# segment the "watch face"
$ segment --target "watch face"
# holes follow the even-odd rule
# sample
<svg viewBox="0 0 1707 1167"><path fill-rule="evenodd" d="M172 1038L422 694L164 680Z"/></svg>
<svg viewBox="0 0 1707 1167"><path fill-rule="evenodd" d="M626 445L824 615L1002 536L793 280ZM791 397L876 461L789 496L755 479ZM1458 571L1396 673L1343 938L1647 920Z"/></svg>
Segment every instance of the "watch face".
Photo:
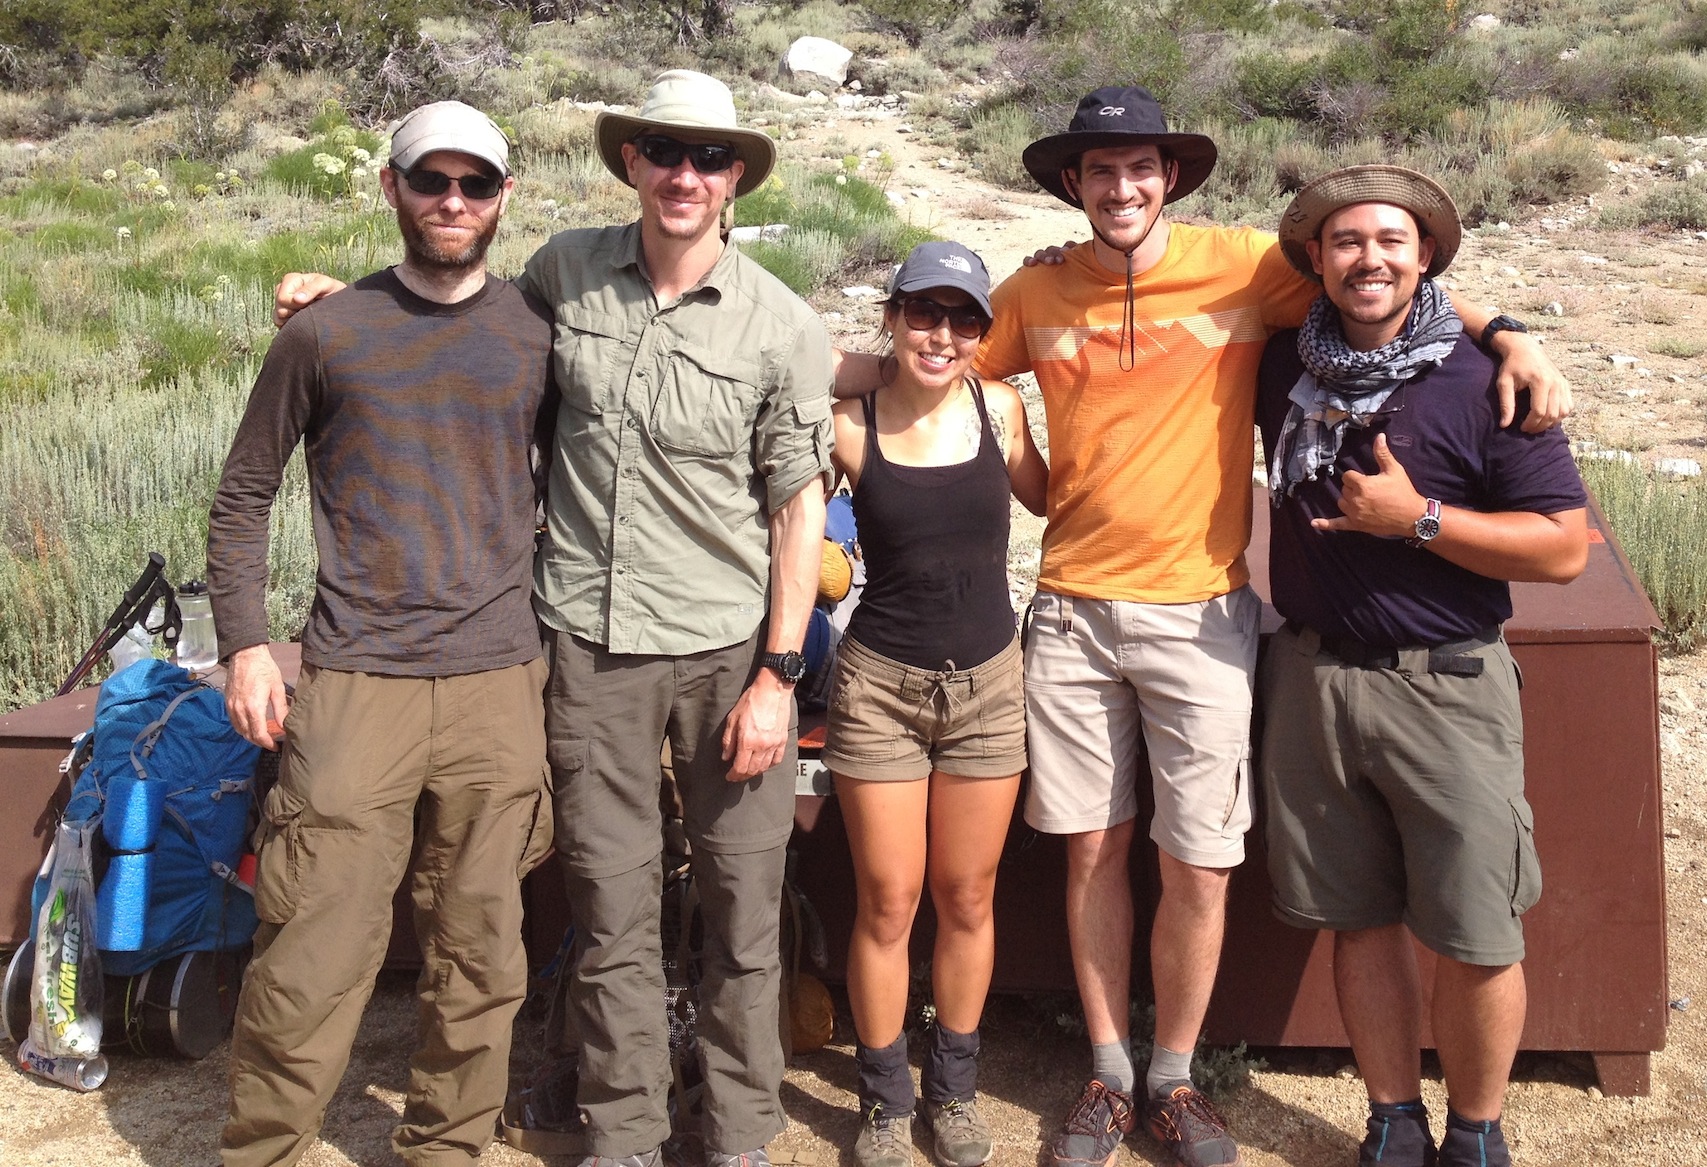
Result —
<svg viewBox="0 0 1707 1167"><path fill-rule="evenodd" d="M796 683L803 678L806 670L806 663L804 657L795 651L783 654L781 673L783 679L791 683Z"/></svg>
<svg viewBox="0 0 1707 1167"><path fill-rule="evenodd" d="M1437 536L1440 529L1439 518L1433 515L1425 515L1417 520L1415 524L1415 532L1418 540L1428 540Z"/></svg>

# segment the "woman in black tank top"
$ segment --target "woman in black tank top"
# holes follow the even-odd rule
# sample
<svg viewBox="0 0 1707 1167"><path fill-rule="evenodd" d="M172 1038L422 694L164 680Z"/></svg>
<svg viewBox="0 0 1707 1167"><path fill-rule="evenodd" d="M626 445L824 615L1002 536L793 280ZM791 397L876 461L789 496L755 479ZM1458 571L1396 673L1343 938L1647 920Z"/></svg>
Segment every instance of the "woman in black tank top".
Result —
<svg viewBox="0 0 1707 1167"><path fill-rule="evenodd" d="M831 697L824 759L834 776L856 874L857 908L848 961L848 987L859 1043L861 1130L854 1151L859 1167L908 1167L915 1102L903 1028L909 975L907 942L927 874L937 920L933 973L936 1020L923 1078L924 1108L937 1158L950 1167L974 1167L989 1158L992 1142L974 1102L978 1026L994 960L994 877L1025 764L1023 687L1006 571L1010 494L1041 514L1047 477L1016 392L1002 381L983 386L971 373L973 358L991 320L987 273L977 256L956 244L930 243L916 248L892 279L883 328L893 339L893 375L881 391L835 405L836 467L850 480L867 582L841 646Z"/></svg>

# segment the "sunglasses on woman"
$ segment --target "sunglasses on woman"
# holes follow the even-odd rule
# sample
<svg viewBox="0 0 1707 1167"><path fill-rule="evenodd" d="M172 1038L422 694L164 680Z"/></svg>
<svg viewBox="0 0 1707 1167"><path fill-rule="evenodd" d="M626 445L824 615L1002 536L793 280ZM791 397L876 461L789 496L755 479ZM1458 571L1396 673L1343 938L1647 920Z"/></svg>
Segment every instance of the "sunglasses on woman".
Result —
<svg viewBox="0 0 1707 1167"><path fill-rule="evenodd" d="M462 198L482 202L495 197L503 187L504 179L502 175L475 173L454 177L435 170L418 167L406 171L392 163L390 168L398 173L409 189L417 194L432 197L443 196L454 182Z"/></svg>
<svg viewBox="0 0 1707 1167"><path fill-rule="evenodd" d="M642 156L653 165L672 170L686 157L700 174L715 174L728 170L737 159L736 151L730 145L705 143L689 144L664 135L648 134L635 139L635 146Z"/></svg>
<svg viewBox="0 0 1707 1167"><path fill-rule="evenodd" d="M934 331L946 317L952 334L965 339L973 339L983 337L989 322L978 308L970 306L948 307L928 298L914 297L901 301L900 308L903 319L909 328L926 333Z"/></svg>

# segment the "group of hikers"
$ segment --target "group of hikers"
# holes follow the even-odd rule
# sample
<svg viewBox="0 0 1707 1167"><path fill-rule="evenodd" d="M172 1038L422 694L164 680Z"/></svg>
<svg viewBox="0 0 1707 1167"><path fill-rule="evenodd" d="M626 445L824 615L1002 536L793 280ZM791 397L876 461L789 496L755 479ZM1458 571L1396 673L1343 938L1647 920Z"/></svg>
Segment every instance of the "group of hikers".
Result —
<svg viewBox="0 0 1707 1167"><path fill-rule="evenodd" d="M660 945L660 747L668 742L705 930L697 1019L706 1167L766 1167L765 1145L782 1131L779 908L795 798L795 686L819 578L828 489L849 482L868 581L837 658L824 752L850 839L858 896L846 972L857 1042L860 1167L910 1165L914 1124L944 1167L977 1167L994 1151L975 1093L980 1021L994 963L994 878L1023 773L1029 824L1067 838L1067 934L1092 1051L1087 1083L1046 1149L1057 1167L1107 1167L1140 1120L1183 1167L1239 1164L1238 1144L1190 1071L1220 958L1228 882L1253 819L1252 689L1262 690L1261 771L1276 912L1298 927L1333 931L1338 1001L1371 1102L1359 1163L1493 1167L1509 1163L1499 1117L1525 1014L1521 916L1541 889L1523 780L1518 672L1502 639L1511 580L1571 580L1587 562L1586 499L1560 429L1570 390L1521 325L1442 291L1462 230L1446 191L1424 175L1385 164L1333 170L1300 189L1274 234L1169 221L1164 208L1207 180L1217 152L1206 136L1173 132L1144 88L1103 87L1023 157L1038 185L1086 214L1089 244L1041 255L993 289L982 259L952 241L920 244L890 278L880 355L837 352L817 316L719 230L726 204L765 181L777 149L709 75L663 72L638 112L601 112L595 147L640 204L636 222L553 235L512 282L487 275L484 255L517 188L503 131L455 101L422 106L396 124L380 185L398 217L404 260L352 284L292 274L278 288L279 332L242 418L211 511L207 562L233 725L283 760L259 830L256 940L234 1027L225 1167L293 1164L318 1135L387 947L392 893L408 869L421 956L419 1036L394 1149L413 1165L471 1164L491 1140L505 1094L512 1022L527 985L518 878L555 845L576 930L570 990L587 1167L659 1167L672 1079ZM267 650L268 518L288 457L305 445L320 567L292 695ZM1144 749L1162 890L1148 944L1156 1023L1149 1065L1135 1065L1128 1023L1135 918L1128 872ZM927 879L936 916L932 1023L916 1092L904 1027L910 930ZM1270 468L1272 601L1285 621L1258 665L1259 601L1248 585L1254 427ZM1020 635L1006 587L1010 496L1047 519L1038 589ZM1411 936L1438 954L1430 1016L1449 1095L1438 1147L1421 1096L1422 995ZM1007 377L1035 372L1047 415L1047 466Z"/></svg>

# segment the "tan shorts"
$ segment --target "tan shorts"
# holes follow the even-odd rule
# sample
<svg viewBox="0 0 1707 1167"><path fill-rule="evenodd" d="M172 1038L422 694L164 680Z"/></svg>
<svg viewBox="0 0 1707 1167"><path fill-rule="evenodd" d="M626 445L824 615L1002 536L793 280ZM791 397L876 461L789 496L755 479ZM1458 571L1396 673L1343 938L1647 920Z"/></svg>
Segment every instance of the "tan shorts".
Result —
<svg viewBox="0 0 1707 1167"><path fill-rule="evenodd" d="M1186 864L1214 868L1236 867L1244 858L1244 836L1252 823L1253 801L1249 772L1251 697L1261 605L1248 586L1198 603L1162 604L1087 599L1040 592L1034 599L1024 655L1031 772L1025 819L1040 832L1068 834L1105 829L1134 818L1138 812L1140 732L1148 753L1155 810L1149 834L1159 847Z"/></svg>
<svg viewBox="0 0 1707 1167"><path fill-rule="evenodd" d="M1021 652L1017 639L991 659L971 669L939 672L909 666L872 652L851 638L842 639L829 704L823 762L834 774L865 781L906 781L924 779L934 770L959 777L998 778L1019 774L1026 767L1026 731Z"/></svg>

